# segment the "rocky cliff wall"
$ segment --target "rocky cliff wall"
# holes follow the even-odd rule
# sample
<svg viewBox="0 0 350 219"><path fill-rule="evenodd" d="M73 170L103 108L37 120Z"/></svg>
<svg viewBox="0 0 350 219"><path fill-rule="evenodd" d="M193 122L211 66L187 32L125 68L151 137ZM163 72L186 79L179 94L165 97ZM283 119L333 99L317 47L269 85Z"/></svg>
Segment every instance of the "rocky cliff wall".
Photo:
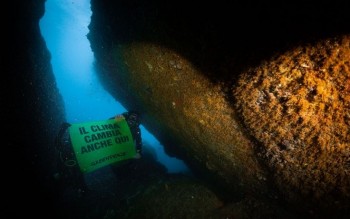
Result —
<svg viewBox="0 0 350 219"><path fill-rule="evenodd" d="M44 13L44 0L29 0L31 1L14 2L8 3L4 10L7 12L4 44L6 49L2 50L1 64L6 68L2 71L1 102L2 142L2 161L5 165L2 174L3 187L6 191L4 210L14 217L54 217L58 209L55 204L58 191L52 177L56 159L54 148L54 139L57 133L60 123L64 121L64 109L63 102L56 85L50 62L51 57L39 30L39 21Z"/></svg>
<svg viewBox="0 0 350 219"><path fill-rule="evenodd" d="M141 112L143 125L159 138L168 151L186 160L192 168L209 175L232 197L250 194L286 201L296 211L307 211L317 215L345 215L348 210L349 192L348 156L349 140L349 125L346 117L349 111L349 101L346 93L349 74L348 37L349 29L347 24L349 16L341 5L295 5L229 4L224 1L212 3L189 4L184 1L174 1L165 3L161 1L92 1L93 16L89 36L96 59L96 67L105 86L126 108ZM317 176L317 183L311 180Z"/></svg>

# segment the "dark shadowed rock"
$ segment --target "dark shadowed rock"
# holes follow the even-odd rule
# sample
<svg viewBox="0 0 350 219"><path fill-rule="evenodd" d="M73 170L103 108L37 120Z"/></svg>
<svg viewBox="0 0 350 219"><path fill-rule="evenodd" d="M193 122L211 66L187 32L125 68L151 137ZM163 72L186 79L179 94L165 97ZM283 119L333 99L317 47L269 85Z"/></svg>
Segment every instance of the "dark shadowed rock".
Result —
<svg viewBox="0 0 350 219"><path fill-rule="evenodd" d="M345 81L335 89L328 79L314 75L313 66L323 66L328 57L335 54L336 48L348 48L347 37L342 41L325 41L324 39L349 33L349 13L340 5L305 5L301 7L289 4L283 5L253 4L249 2L242 5L235 3L230 5L224 1L209 4L203 3L190 5L183 1L164 2L156 1L92 1L93 16L88 37L95 55L100 78L109 92L128 109L142 112L142 124L158 138L169 153L183 158L190 166L215 183L231 197L240 197L249 195L285 198L302 212L313 209L315 214L327 212L331 215L339 209L342 216L347 207L349 183L347 170L348 124L345 117L348 111L347 92L341 95L341 88L347 90L348 52L341 53L342 57L329 59L335 67L326 71L338 72L336 80ZM326 170L316 187L321 186L321 193L314 189L312 180L321 170ZM294 77L291 86L288 77L280 76L277 71L287 74L294 74L292 66L297 66L299 77ZM334 99L323 99L329 92L337 93L340 105L333 106ZM296 48L302 41L304 45L318 41L323 42L321 46ZM327 135L328 129L322 130L322 126L331 127L339 131L332 131L331 138ZM303 128L311 124L308 129L318 127L315 135L308 136L311 131ZM289 110L295 113L291 121L289 117L282 117ZM340 115L329 117L328 110L332 110ZM312 114L317 115L323 125L318 125ZM293 152L293 156L300 160L296 162L288 160ZM338 177L334 183L330 178L333 172ZM313 101L324 103L313 109ZM318 152L307 152L317 144ZM287 161L282 166L276 165L280 159ZM336 137L338 146L329 146ZM274 99L280 95L275 105L268 103ZM330 193L334 199L324 200ZM281 150L282 158L274 155ZM317 153L328 150L332 153ZM293 106L282 107L287 103ZM303 93L300 97L298 88ZM316 209L325 207L324 211Z"/></svg>
<svg viewBox="0 0 350 219"><path fill-rule="evenodd" d="M2 154L2 161L5 165L2 172L5 203L2 207L5 215L21 218L25 217L48 218L54 218L57 211L56 199L60 192L52 177L55 170L55 165L58 158L55 153L54 142L60 123L64 121L64 108L62 98L57 88L50 61L51 57L39 30L39 21L44 13L44 0L31 0L19 2L8 2L4 8L6 12L4 42L4 49L2 49L1 63L2 67L1 92Z"/></svg>
<svg viewBox="0 0 350 219"><path fill-rule="evenodd" d="M149 184L135 196L131 197L127 205L123 206L107 211L104 218L108 219L117 218L177 218L203 218L220 219L224 218L247 219L270 218L296 218L296 216L280 208L280 206L270 200L256 200L253 196L238 202L226 204L212 191L202 182L190 177L175 174L160 178Z"/></svg>
<svg viewBox="0 0 350 219"><path fill-rule="evenodd" d="M266 163L272 171L276 183L285 196L304 207L313 205L327 209L335 209L337 213L349 210L350 196L350 35L346 35L323 40L313 44L301 45L262 63L259 67L250 69L242 75L233 94L237 101L237 108L244 124L260 144L260 149Z"/></svg>

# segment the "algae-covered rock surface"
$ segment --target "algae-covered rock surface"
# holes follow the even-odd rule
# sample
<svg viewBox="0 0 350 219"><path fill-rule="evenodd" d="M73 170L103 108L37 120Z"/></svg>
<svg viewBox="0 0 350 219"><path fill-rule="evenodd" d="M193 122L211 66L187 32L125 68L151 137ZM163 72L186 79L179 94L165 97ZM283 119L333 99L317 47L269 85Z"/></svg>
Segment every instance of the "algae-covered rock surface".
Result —
<svg viewBox="0 0 350 219"><path fill-rule="evenodd" d="M349 8L336 2L296 5L289 3L277 4L230 1L191 1L133 0L92 0L92 15L89 37L95 57L99 77L107 90L128 109L137 110L142 114L142 124L157 136L169 154L183 158L198 177L167 174L165 168L145 153L143 158L126 166L108 171L102 170L86 177L92 177L92 184L84 196L59 198L63 192L51 179L54 164L52 144L59 123L64 121L63 103L53 78L49 54L39 30L39 20L44 14L44 0L28 0L21 4L10 4L7 35L9 42L4 54L5 64L2 104L6 138L4 146L12 165L16 157L16 164L4 169L6 178L4 188L11 191L5 207L5 214L22 217L67 218L263 218L348 218L350 209L349 148L349 99L350 93L349 60ZM12 210L24 206L26 211Z"/></svg>
<svg viewBox="0 0 350 219"><path fill-rule="evenodd" d="M253 144L244 134L236 120L234 111L226 100L221 85L215 85L201 75L199 71L185 59L173 51L158 46L143 44L133 44L119 47L113 49L114 62L124 70L118 71L118 79L127 85L126 90L130 97L133 96L142 107L140 109L144 114L145 125L157 130L157 134L162 138L174 139L180 149L183 149L188 156L205 166L205 168L217 174L238 190L248 188L257 192L264 192L263 186L265 174L254 157Z"/></svg>
<svg viewBox="0 0 350 219"><path fill-rule="evenodd" d="M250 219L261 218L296 218L294 215L269 200L258 200L251 198L228 204L223 202L220 198L203 183L191 177L173 174L155 181L137 194L138 195L128 202L128 205L108 210L105 214L105 219L120 218L208 218L215 219L226 218Z"/></svg>
<svg viewBox="0 0 350 219"><path fill-rule="evenodd" d="M349 210L349 36L347 21L350 16L339 5L332 10L324 5L309 5L305 8L291 5L250 5L228 4L220 1L215 4L190 5L180 0L165 5L155 0L145 2L131 1L124 3L120 1L92 1L93 13L88 37L95 56L99 76L106 89L129 110L139 111L142 116L142 124L159 139L169 154L183 159L199 177L211 182L213 186L222 190L233 204L239 201L266 198L272 201L279 200L281 205L287 204L292 211L306 213L312 216L344 216Z"/></svg>
<svg viewBox="0 0 350 219"><path fill-rule="evenodd" d="M243 122L251 134L259 143L262 156L273 173L276 184L285 195L295 201L300 199L299 195L307 198L309 205L311 200L327 208L331 206L340 209L348 208L350 197L350 35L328 39L312 44L302 45L276 56L270 60L262 63L259 67L251 69L243 73L233 93L237 101L236 105Z"/></svg>

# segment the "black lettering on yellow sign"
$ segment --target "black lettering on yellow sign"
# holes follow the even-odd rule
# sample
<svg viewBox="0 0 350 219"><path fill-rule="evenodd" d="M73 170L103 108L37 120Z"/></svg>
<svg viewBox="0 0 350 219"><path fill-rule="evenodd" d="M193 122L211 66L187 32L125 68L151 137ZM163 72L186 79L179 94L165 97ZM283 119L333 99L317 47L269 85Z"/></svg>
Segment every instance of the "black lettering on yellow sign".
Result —
<svg viewBox="0 0 350 219"><path fill-rule="evenodd" d="M95 132L100 131L111 130L116 129L120 129L120 126L116 123L112 124L108 124L98 125L93 125L90 127L91 131Z"/></svg>
<svg viewBox="0 0 350 219"><path fill-rule="evenodd" d="M93 151L98 150L102 148L105 148L113 145L112 143L112 139L108 139L106 140L105 140L89 144L81 147L81 154L88 153ZM119 144L123 144L124 143L129 142L129 137L127 136L119 136L114 139L115 143ZM92 134L91 136L93 136ZM86 135L85 137L87 137Z"/></svg>
<svg viewBox="0 0 350 219"><path fill-rule="evenodd" d="M79 127L79 131L81 135L86 134L90 133L85 130L85 127Z"/></svg>
<svg viewBox="0 0 350 219"><path fill-rule="evenodd" d="M107 139L109 140L103 140L105 141L98 142L81 147L81 154L87 153L93 151L103 148L108 147L113 145L112 143L112 139Z"/></svg>
<svg viewBox="0 0 350 219"><path fill-rule="evenodd" d="M107 131L94 134L88 135L85 136L84 139L86 143L88 143L92 142L106 138L108 138L121 135L121 134L120 130L110 130L112 131Z"/></svg>
<svg viewBox="0 0 350 219"><path fill-rule="evenodd" d="M119 136L121 137L116 137L115 140L116 143L119 144L124 143L129 141L129 140L128 136Z"/></svg>

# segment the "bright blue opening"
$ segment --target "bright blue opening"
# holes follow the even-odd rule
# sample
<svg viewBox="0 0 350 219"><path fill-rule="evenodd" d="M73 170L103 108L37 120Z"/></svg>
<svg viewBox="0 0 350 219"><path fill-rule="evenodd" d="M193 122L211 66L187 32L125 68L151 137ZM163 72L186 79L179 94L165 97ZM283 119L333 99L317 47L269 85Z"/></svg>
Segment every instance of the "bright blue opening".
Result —
<svg viewBox="0 0 350 219"><path fill-rule="evenodd" d="M88 32L88 27L90 20L91 13L89 0L76 0L72 1L52 0L47 0L45 6L45 14L40 23L41 32L47 44L47 46L52 56L51 62L58 87L64 99L67 122L74 123L103 120L126 111L126 109L109 94L101 85L94 71L93 64L94 59L89 42L86 36ZM182 172L186 173L189 172L187 167L183 161L170 157L165 154L163 147L156 138L141 125L142 137L147 144L155 149L158 161L165 165L169 173Z"/></svg>

